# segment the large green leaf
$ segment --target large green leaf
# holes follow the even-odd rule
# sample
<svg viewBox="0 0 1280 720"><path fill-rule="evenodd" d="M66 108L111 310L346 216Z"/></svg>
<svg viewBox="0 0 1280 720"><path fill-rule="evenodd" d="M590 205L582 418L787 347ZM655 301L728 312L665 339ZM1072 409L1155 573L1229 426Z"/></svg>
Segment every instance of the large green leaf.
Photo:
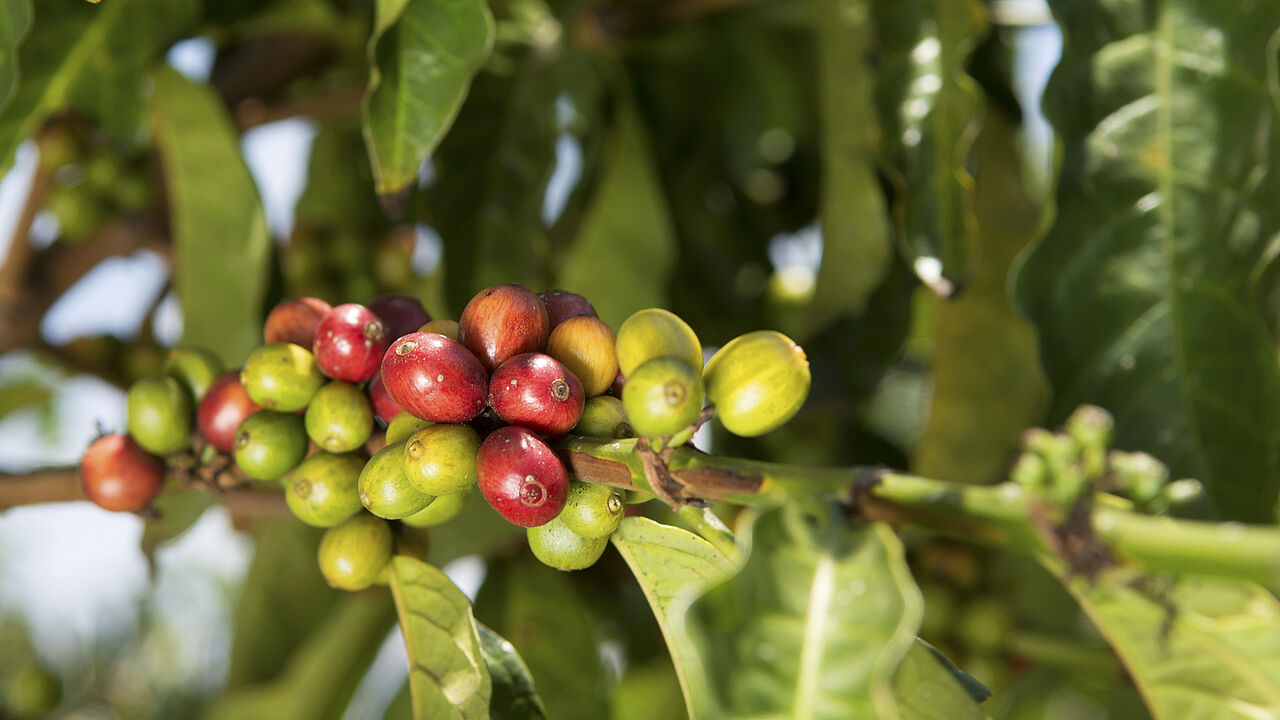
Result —
<svg viewBox="0 0 1280 720"><path fill-rule="evenodd" d="M155 514L146 520L140 540L140 547L149 564L154 567L155 552L160 545L178 537L187 531L204 513L208 508L218 502L217 497L210 493L202 490L188 488L164 493L155 499L149 507Z"/></svg>
<svg viewBox="0 0 1280 720"><path fill-rule="evenodd" d="M512 644L482 624L477 624L482 652L493 683L493 691L488 715L493 720L545 720L546 712L534 686L530 671Z"/></svg>
<svg viewBox="0 0 1280 720"><path fill-rule="evenodd" d="M429 212L428 221L443 239L447 286L452 304L459 309L481 288L515 281L538 289L546 285L549 248L541 217L545 188L552 170L557 132L554 105L559 89L555 64L544 52L527 51L513 74L483 73L477 76L454 128L431 157L437 178L425 194Z"/></svg>
<svg viewBox="0 0 1280 720"><path fill-rule="evenodd" d="M834 513L817 524L789 507L761 516L754 527L751 555L736 577L695 600L686 618L690 636L702 649L716 707L707 717L786 717L809 720L821 718L901 718L892 687L895 668L912 647L922 613L922 603L903 556L901 543L888 526L878 524L850 527Z"/></svg>
<svg viewBox="0 0 1280 720"><path fill-rule="evenodd" d="M340 720L348 703L384 641L393 621L392 606L385 593L368 593L345 597L331 614L312 627L305 643L290 656L277 680L226 693L210 706L202 717L206 720Z"/></svg>
<svg viewBox="0 0 1280 720"><path fill-rule="evenodd" d="M416 179L420 166L448 130L465 97L473 75L489 55L494 41L494 23L484 0L378 0L375 31L369 41L370 77L364 107L364 129L379 194L392 194L404 190Z"/></svg>
<svg viewBox="0 0 1280 720"><path fill-rule="evenodd" d="M966 280L975 243L972 204L972 179L965 161L977 132L982 108L977 87L964 70L968 55L986 27L983 6L976 0L909 0L874 4L884 66L880 72L877 93L882 114L884 152L895 173L895 192L901 199L899 208L903 245L921 277L945 296ZM934 275L940 270L944 285L934 283Z"/></svg>
<svg viewBox="0 0 1280 720"><path fill-rule="evenodd" d="M601 318L615 328L637 309L665 305L667 296L666 286L676 260L676 242L670 214L654 164L648 140L632 99L623 91L618 100L611 144L595 195L582 220L577 237L565 257L557 285L590 298Z"/></svg>
<svg viewBox="0 0 1280 720"><path fill-rule="evenodd" d="M19 142L32 134L49 114L70 105L120 138L136 139L142 111L144 72L152 61L195 15L195 0L117 0L96 5L79 0L41 0L36 9L35 19L15 58L22 74L0 118L0 166L7 167ZM6 62L4 73L9 73L13 65Z"/></svg>
<svg viewBox="0 0 1280 720"><path fill-rule="evenodd" d="M409 657L409 682L415 719L466 720L488 718L492 684L471 606L465 595L437 568L407 556L397 556L392 561L390 583Z"/></svg>
<svg viewBox="0 0 1280 720"><path fill-rule="evenodd" d="M1007 290L1009 271L1015 257L1036 234L1040 213L1024 192L1015 142L1015 128L999 110L992 107L974 148L978 163L974 203L982 245L964 294L950 299L927 297L932 323L930 363L933 382L927 425L911 459L914 473L960 482L994 482L1004 473L1021 431L1039 421L1048 400L1048 389L1040 367L1034 331L1013 306Z"/></svg>
<svg viewBox="0 0 1280 720"><path fill-rule="evenodd" d="M1124 1L1085 4L1051 1L1066 36L1063 58L1046 91L1046 109L1059 134L1063 151L1054 225L1020 271L1017 294L1039 331L1046 371L1055 391L1053 415L1059 420L1080 403L1096 403L1116 415L1116 446L1149 451L1166 461L1175 475L1199 477L1222 517L1270 521L1280 483L1280 387L1274 345L1254 309L1251 273L1279 224L1276 101L1269 93L1268 66L1276 63L1273 34L1280 21L1280 3L1261 3L1248 13L1231 3Z"/></svg>
<svg viewBox="0 0 1280 720"><path fill-rule="evenodd" d="M735 564L707 541L685 530L661 524L643 517L625 518L611 539L637 579L661 628L674 664L691 719L718 717L710 681L706 650L688 637L685 627L685 615L690 603L709 588L731 576L735 570Z"/></svg>
<svg viewBox="0 0 1280 720"><path fill-rule="evenodd" d="M163 160L175 250L174 280L183 311L184 343L212 348L228 367L237 367L260 341L262 308L271 246L260 198L240 151L237 134L222 104L209 86L194 84L173 70L166 69L156 72L150 108L151 124Z"/></svg>
<svg viewBox="0 0 1280 720"><path fill-rule="evenodd" d="M1257 585L1243 581L1185 575L1174 583L1119 567L1101 574L1096 583L1075 575L1063 581L1119 655L1157 720L1259 720L1280 718L1280 603L1275 596ZM1054 571L1063 580L1060 567Z"/></svg>
<svg viewBox="0 0 1280 720"><path fill-rule="evenodd" d="M32 14L31 0L4 0L0 5L0 110L7 106L19 78L18 49L29 28Z"/></svg>
<svg viewBox="0 0 1280 720"><path fill-rule="evenodd" d="M967 688L953 669L945 665L936 652L922 642L915 642L898 665L893 678L893 693L901 717L905 720L983 720L989 716L979 707L974 696L976 690L983 699L991 694L966 675Z"/></svg>
<svg viewBox="0 0 1280 720"><path fill-rule="evenodd" d="M883 194L876 174L875 141L879 132L873 104L874 74L869 60L872 31L869 0L815 0L814 23L818 47L818 73L822 80L821 95L823 142L822 167L822 259L809 318L815 326L842 310L860 313L888 270L892 252Z"/></svg>
<svg viewBox="0 0 1280 720"><path fill-rule="evenodd" d="M476 601L477 615L518 649L535 681L548 715L556 720L593 720L607 715L608 681L601 664L589 608L574 587L569 575L529 561L527 556L518 560L492 561Z"/></svg>

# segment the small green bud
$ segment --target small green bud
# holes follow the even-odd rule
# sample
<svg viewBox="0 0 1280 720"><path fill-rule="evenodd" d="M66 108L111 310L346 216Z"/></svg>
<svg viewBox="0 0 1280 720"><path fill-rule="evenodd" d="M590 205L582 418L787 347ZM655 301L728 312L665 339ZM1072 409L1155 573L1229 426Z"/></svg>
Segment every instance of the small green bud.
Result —
<svg viewBox="0 0 1280 720"><path fill-rule="evenodd" d="M1130 452L1112 451L1107 458L1111 471L1116 477L1119 489L1133 500L1139 507L1145 507L1155 499L1170 478L1168 468L1156 458L1144 452Z"/></svg>

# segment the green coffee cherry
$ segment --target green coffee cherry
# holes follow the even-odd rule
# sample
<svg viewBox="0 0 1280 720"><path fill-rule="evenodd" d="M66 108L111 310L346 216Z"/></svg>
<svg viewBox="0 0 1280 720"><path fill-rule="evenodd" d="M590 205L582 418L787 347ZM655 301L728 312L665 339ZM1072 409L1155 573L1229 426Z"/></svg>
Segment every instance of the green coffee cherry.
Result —
<svg viewBox="0 0 1280 720"><path fill-rule="evenodd" d="M262 407L282 412L291 412L305 408L326 380L310 351L290 343L275 343L258 347L249 356L241 376L241 381L252 399Z"/></svg>
<svg viewBox="0 0 1280 720"><path fill-rule="evenodd" d="M574 434L590 437L609 439L633 438L636 434L628 422L621 399L606 395L589 398L585 403L582 415L578 423L571 431Z"/></svg>
<svg viewBox="0 0 1280 720"><path fill-rule="evenodd" d="M333 454L325 452L319 452L302 461L286 482L285 497L290 510L303 522L314 527L333 527L343 522L359 511L362 507L358 491L358 480L365 463L364 458L357 454Z"/></svg>
<svg viewBox="0 0 1280 720"><path fill-rule="evenodd" d="M186 389L173 377L163 376L144 378L134 383L127 393L127 412L129 433L142 448L155 455L165 455L187 447L190 441L190 430L193 414L191 398Z"/></svg>
<svg viewBox="0 0 1280 720"><path fill-rule="evenodd" d="M374 420L372 407L368 398L355 384L341 381L332 381L321 387L315 394L305 411L305 424L308 436L319 446L332 453L343 453L362 447L372 432Z"/></svg>
<svg viewBox="0 0 1280 720"><path fill-rule="evenodd" d="M283 476L295 467L305 457L308 445L302 417L292 414L260 410L244 420L237 429L234 441L234 455L236 463L247 475L259 480L273 480Z"/></svg>
<svg viewBox="0 0 1280 720"><path fill-rule="evenodd" d="M575 482L572 485L564 508L558 518L573 533L587 539L607 538L616 530L624 515L625 501L621 491L603 484Z"/></svg>
<svg viewBox="0 0 1280 720"><path fill-rule="evenodd" d="M390 444L397 443L406 440L416 431L432 424L432 422L415 417L407 412L401 411L388 424L385 434L386 442Z"/></svg>
<svg viewBox="0 0 1280 720"><path fill-rule="evenodd" d="M1114 427L1114 418L1104 409L1091 405L1083 405L1075 410L1065 423L1065 428L1068 435L1074 439L1081 451L1084 468L1090 477L1098 477L1104 474L1107 450Z"/></svg>
<svg viewBox="0 0 1280 720"><path fill-rule="evenodd" d="M1010 471L1010 480L1025 487L1038 489L1046 487L1049 481L1047 464L1041 455L1028 452L1020 455Z"/></svg>
<svg viewBox="0 0 1280 720"><path fill-rule="evenodd" d="M648 360L663 356L672 356L683 360L696 370L701 371L703 363L701 344L691 327L679 317L665 309L651 308L638 311L629 317L618 330L616 344L618 362L621 371L630 383L633 371Z"/></svg>
<svg viewBox="0 0 1280 720"><path fill-rule="evenodd" d="M1108 463L1120 489L1139 506L1145 506L1156 498L1169 478L1169 470L1161 461L1145 452L1132 452L1112 451L1108 457Z"/></svg>
<svg viewBox="0 0 1280 720"><path fill-rule="evenodd" d="M318 561L321 572L328 584L337 589L355 591L367 588L375 583L392 556L393 540L390 528L385 521L364 513L360 513L341 524L326 531L319 544Z"/></svg>
<svg viewBox="0 0 1280 720"><path fill-rule="evenodd" d="M210 351L204 348L190 347L179 347L171 350L164 364L164 372L180 381L197 403L202 399L213 382L224 369L220 359Z"/></svg>
<svg viewBox="0 0 1280 720"><path fill-rule="evenodd" d="M401 519L401 523L414 527L430 527L442 524L456 517L465 506L472 493L468 490L453 494L438 496L424 509L410 516Z"/></svg>
<svg viewBox="0 0 1280 720"><path fill-rule="evenodd" d="M527 528L527 538L530 549L539 560L548 566L562 570L580 570L591 566L599 559L608 543L608 538L589 539L581 537L570 530L558 517L543 525Z"/></svg>
<svg viewBox="0 0 1280 720"><path fill-rule="evenodd" d="M415 431L404 444L404 470L413 486L422 492L434 496L455 494L472 486L476 480L476 469L480 440L476 432L468 425L440 423Z"/></svg>
<svg viewBox="0 0 1280 720"><path fill-rule="evenodd" d="M808 362L803 350L788 337L775 331L756 331L739 336L721 348L707 363L703 377L708 399L716 406L716 413L725 428L736 435L747 437L759 436L774 430L792 418L807 399L811 380Z"/></svg>
<svg viewBox="0 0 1280 720"><path fill-rule="evenodd" d="M682 431L696 419L702 407L703 389L697 371L682 359L664 355L647 361L630 374L623 389L623 406L632 427L638 435L648 438L668 437Z"/></svg>
<svg viewBox="0 0 1280 720"><path fill-rule="evenodd" d="M358 485L360 499L365 508L378 517L389 519L399 519L408 517L427 507L434 497L416 489L406 475L403 459L404 443L396 443L385 447L373 456L365 465L359 476Z"/></svg>

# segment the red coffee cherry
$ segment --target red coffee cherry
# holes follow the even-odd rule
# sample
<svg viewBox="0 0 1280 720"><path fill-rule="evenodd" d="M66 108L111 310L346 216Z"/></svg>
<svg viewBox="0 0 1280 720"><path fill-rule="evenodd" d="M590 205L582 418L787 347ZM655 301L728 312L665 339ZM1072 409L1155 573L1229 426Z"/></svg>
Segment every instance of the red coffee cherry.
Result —
<svg viewBox="0 0 1280 720"><path fill-rule="evenodd" d="M312 348L316 328L322 319L332 308L326 301L312 297L302 297L282 301L273 308L268 315L264 325L264 344L292 343L305 348Z"/></svg>
<svg viewBox="0 0 1280 720"><path fill-rule="evenodd" d="M165 465L160 459L147 453L127 434L111 434L98 439L88 448L81 462L80 471L83 488L88 499L103 509L124 512L136 512L146 508L160 491L164 481Z"/></svg>
<svg viewBox="0 0 1280 720"><path fill-rule="evenodd" d="M355 303L338 306L324 316L316 330L313 351L321 370L329 377L350 382L364 382L370 380L378 370L383 355L389 344L388 332L381 319L369 308Z"/></svg>
<svg viewBox="0 0 1280 720"><path fill-rule="evenodd" d="M410 296L395 294L385 294L368 303L368 308L381 318L388 332L389 338L393 340L416 331L424 324L432 320L419 300Z"/></svg>
<svg viewBox="0 0 1280 720"><path fill-rule="evenodd" d="M593 317L598 317L597 311L587 299L579 294L564 290L557 289L538 293L539 298L547 309L550 326L552 330L563 321L581 315L587 315Z"/></svg>
<svg viewBox="0 0 1280 720"><path fill-rule="evenodd" d="M238 369L222 373L214 381L197 408L197 427L201 435L212 445L219 450L226 453L233 452L235 433L242 421L262 408L253 401L239 379L240 373Z"/></svg>
<svg viewBox="0 0 1280 720"><path fill-rule="evenodd" d="M542 350L549 335L550 327L546 308L534 293L519 285L512 284L489 287L474 296L463 310L459 323L459 341L479 359L487 370L491 371L503 362L517 354Z"/></svg>
<svg viewBox="0 0 1280 720"><path fill-rule="evenodd" d="M549 447L528 429L516 426L506 426L491 433L481 444L477 459L477 480L480 491L492 507L509 522L522 527L534 527L547 523L556 517L565 506L568 489L568 475L561 461Z"/></svg>
<svg viewBox="0 0 1280 720"><path fill-rule="evenodd" d="M403 410L390 395L386 389L382 379L380 369L368 386L368 392L376 417L382 422L384 426L389 425L391 420Z"/></svg>
<svg viewBox="0 0 1280 720"><path fill-rule="evenodd" d="M498 367L490 378L488 403L501 418L508 423L525 427L543 435L560 435L569 431L580 420L585 400L583 385L562 363L543 353L526 353L511 358Z"/></svg>
<svg viewBox="0 0 1280 720"><path fill-rule="evenodd" d="M477 358L461 345L435 333L412 333L395 341L388 349L383 358L381 374L386 391L401 408L416 417L435 422L466 423L484 410L487 387L487 373Z"/></svg>

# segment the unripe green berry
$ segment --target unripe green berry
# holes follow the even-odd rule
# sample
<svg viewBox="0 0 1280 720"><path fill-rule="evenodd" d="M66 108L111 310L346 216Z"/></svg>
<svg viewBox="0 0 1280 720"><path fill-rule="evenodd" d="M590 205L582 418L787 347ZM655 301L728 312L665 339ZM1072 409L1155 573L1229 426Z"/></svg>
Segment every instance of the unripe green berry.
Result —
<svg viewBox="0 0 1280 720"><path fill-rule="evenodd" d="M273 480L286 474L301 462L307 452L307 440L302 417L292 414L260 410L244 420L237 429L234 442L234 456L237 465L249 476L259 480Z"/></svg>
<svg viewBox="0 0 1280 720"><path fill-rule="evenodd" d="M461 492L437 497L424 509L410 516L401 519L401 523L414 527L429 527L442 524L456 517L465 506L472 493L469 489Z"/></svg>
<svg viewBox="0 0 1280 720"><path fill-rule="evenodd" d="M395 443L385 447L374 455L365 465L359 476L358 485L360 499L365 508L378 517L389 519L399 519L408 517L427 507L434 497L418 490L408 479L403 461L404 443Z"/></svg>
<svg viewBox="0 0 1280 720"><path fill-rule="evenodd" d="M629 375L623 390L623 406L632 427L638 435L648 438L668 437L680 432L693 423L702 408L703 390L697 371L681 358L664 356L648 360Z"/></svg>
<svg viewBox="0 0 1280 720"><path fill-rule="evenodd" d="M793 417L807 399L811 380L808 362L803 350L788 337L775 331L755 331L735 338L721 348L707 363L703 376L707 397L716 407L716 414L725 428L735 435L750 437L762 435L776 429Z"/></svg>
<svg viewBox="0 0 1280 720"><path fill-rule="evenodd" d="M362 447L372 431L374 420L372 407L367 396L356 385L342 381L333 381L322 386L315 394L305 412L305 424L308 436L319 446L332 453L348 452Z"/></svg>
<svg viewBox="0 0 1280 720"><path fill-rule="evenodd" d="M358 491L358 479L365 463L364 459L358 454L335 454L319 452L303 460L294 471L286 483L285 497L291 511L303 522L314 527L333 527L343 522L362 509Z"/></svg>
<svg viewBox="0 0 1280 720"><path fill-rule="evenodd" d="M258 347L250 355L242 372L241 381L251 398L260 406L280 412L292 412L306 407L326 380L310 350L290 343L275 343Z"/></svg>
<svg viewBox="0 0 1280 720"><path fill-rule="evenodd" d="M354 591L364 589L375 583L392 556L393 540L390 528L385 521L364 513L360 513L341 524L326 531L320 542L318 553L318 563L323 576L329 585L337 589Z"/></svg>
<svg viewBox="0 0 1280 720"><path fill-rule="evenodd" d="M180 381L197 403L201 400L218 375L222 372L223 366L220 359L206 348L190 347L179 347L171 350L164 364L164 372Z"/></svg>
<svg viewBox="0 0 1280 720"><path fill-rule="evenodd" d="M551 567L563 570L580 570L591 566L599 559L608 543L607 537L595 539L584 538L571 531L558 517L542 525L527 528L527 538L530 549L538 560Z"/></svg>
<svg viewBox="0 0 1280 720"><path fill-rule="evenodd" d="M415 431L404 444L404 459L405 471L410 481L418 490L430 495L449 495L464 491L475 483L477 455L480 447L480 437L469 425L440 423Z"/></svg>
<svg viewBox="0 0 1280 720"><path fill-rule="evenodd" d="M607 485L592 483L575 482L572 483L565 507L558 517L570 531L584 538L592 539L607 538L616 530L624 515L625 501L621 491Z"/></svg>
<svg viewBox="0 0 1280 720"><path fill-rule="evenodd" d="M696 334L689 325L676 315L664 309L650 308L633 313L619 328L616 342L617 360L622 373L630 382L632 374L639 366L651 359L662 356L672 356L682 359L698 372L702 369L703 361L701 344Z"/></svg>
<svg viewBox="0 0 1280 720"><path fill-rule="evenodd" d="M190 441L190 430L193 414L192 401L188 392L174 377L160 376L139 379L130 389L127 395L127 412L129 433L143 450L156 455L165 455L187 447Z"/></svg>
<svg viewBox="0 0 1280 720"><path fill-rule="evenodd" d="M397 443L406 440L416 431L432 424L431 421L418 418L401 410L391 421L388 425L385 434L387 444Z"/></svg>
<svg viewBox="0 0 1280 720"><path fill-rule="evenodd" d="M572 429L571 433L584 436L608 439L620 439L634 437L635 433L628 421L621 399L606 395L589 398L585 403L582 415L577 425Z"/></svg>

